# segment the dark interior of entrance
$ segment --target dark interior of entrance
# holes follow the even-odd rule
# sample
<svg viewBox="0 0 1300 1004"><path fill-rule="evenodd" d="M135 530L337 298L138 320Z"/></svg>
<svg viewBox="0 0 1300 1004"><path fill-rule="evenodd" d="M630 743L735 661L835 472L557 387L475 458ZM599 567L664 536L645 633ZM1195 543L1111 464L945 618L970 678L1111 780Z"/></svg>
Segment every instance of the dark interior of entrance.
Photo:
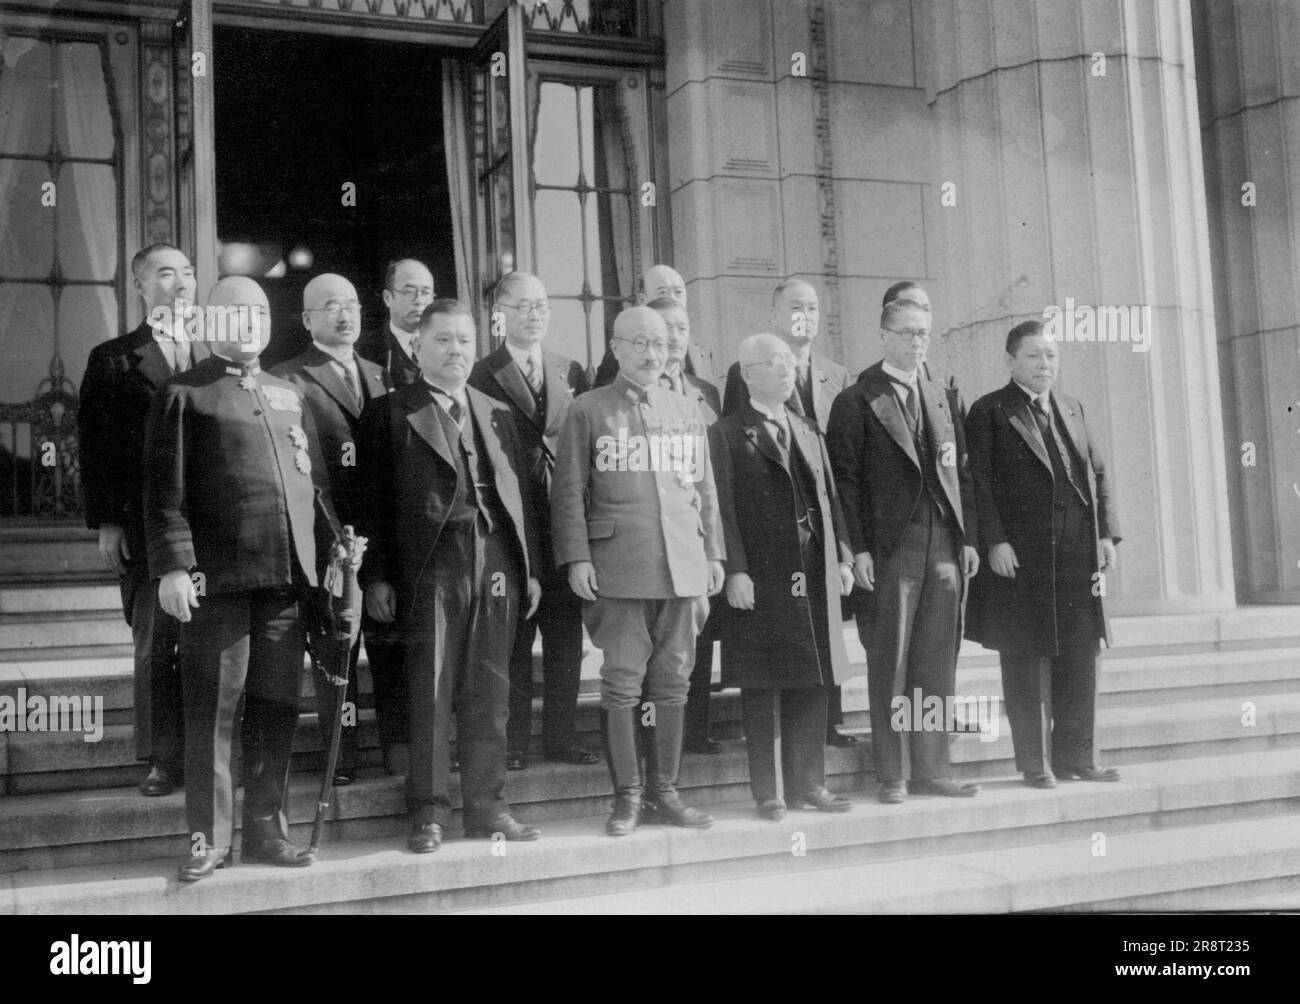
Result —
<svg viewBox="0 0 1300 1004"><path fill-rule="evenodd" d="M301 323L302 288L313 275L336 271L356 284L363 306L363 328L369 330L387 319L381 296L385 263L397 257L416 257L430 266L439 295L455 295L455 273L443 130L441 60L424 46L319 35L216 26L214 51L217 229L224 246L222 272L252 270L267 291L273 314L273 339L262 360L266 366L292 356L311 343ZM344 205L346 183L355 184L355 206ZM276 247L284 264L277 267Z"/></svg>

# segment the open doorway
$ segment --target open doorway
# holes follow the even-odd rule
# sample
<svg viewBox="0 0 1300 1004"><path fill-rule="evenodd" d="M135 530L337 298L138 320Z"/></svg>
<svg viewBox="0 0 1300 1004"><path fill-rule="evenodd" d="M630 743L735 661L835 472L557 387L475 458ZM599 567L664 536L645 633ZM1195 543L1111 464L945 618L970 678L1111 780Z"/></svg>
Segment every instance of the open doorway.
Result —
<svg viewBox="0 0 1300 1004"><path fill-rule="evenodd" d="M217 26L214 45L217 230L223 245L222 271L254 274L265 287L272 306L272 341L262 359L265 367L291 357L311 344L301 322L301 291L312 275L337 272L355 283L363 306L363 330L375 328L387 319L381 295L386 262L399 257L417 257L431 267L438 295L456 295L452 225L444 147L441 61L427 46L343 37ZM355 184L355 205L345 205L344 184Z"/></svg>

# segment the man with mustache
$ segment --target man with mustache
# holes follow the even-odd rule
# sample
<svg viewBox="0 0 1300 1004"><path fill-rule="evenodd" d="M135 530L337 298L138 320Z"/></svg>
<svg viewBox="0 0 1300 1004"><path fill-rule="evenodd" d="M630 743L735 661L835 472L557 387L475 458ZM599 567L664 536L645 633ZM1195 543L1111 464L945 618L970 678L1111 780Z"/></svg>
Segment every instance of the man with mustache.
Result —
<svg viewBox="0 0 1300 1004"><path fill-rule="evenodd" d="M411 731L410 764L406 788L410 827L406 846L414 853L436 852L452 819L450 734L453 709L456 717L465 836L523 841L537 839L540 830L514 820L504 796L510 655L519 618L532 618L540 600L538 532L522 486L525 475L522 445L509 409L466 384L475 357L476 327L468 307L455 299L435 299L425 310L414 345L421 369L421 380L372 401L363 412L360 450L365 534L371 542L361 574L367 610L378 622L399 622L403 633Z"/></svg>
<svg viewBox="0 0 1300 1004"><path fill-rule="evenodd" d="M340 275L324 274L310 279L303 292L303 325L312 336L312 346L296 357L274 368L271 373L296 385L315 424L327 470L334 507L341 523L355 526L360 515L356 447L361 410L373 398L389 392L387 371L352 351L360 332L360 303L354 285ZM374 687L375 709L380 737L405 732L405 705L394 700L394 687L382 678ZM353 781L357 751L355 716L345 717L334 784L345 785ZM331 736L338 695L318 672L314 682L321 735ZM364 624L351 653L347 698L355 709L358 699L356 668L361 639L368 625ZM384 668L371 665L372 675Z"/></svg>

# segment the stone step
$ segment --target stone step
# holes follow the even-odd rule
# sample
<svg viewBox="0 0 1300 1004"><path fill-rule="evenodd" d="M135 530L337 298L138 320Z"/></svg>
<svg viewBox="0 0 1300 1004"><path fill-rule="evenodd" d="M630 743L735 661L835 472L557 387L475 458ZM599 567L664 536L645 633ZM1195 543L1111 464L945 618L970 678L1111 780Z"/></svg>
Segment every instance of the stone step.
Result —
<svg viewBox="0 0 1300 1004"><path fill-rule="evenodd" d="M34 651L51 648L92 650L105 645L130 645L132 641L131 631L119 610L23 612L0 615L0 661L15 661Z"/></svg>
<svg viewBox="0 0 1300 1004"><path fill-rule="evenodd" d="M105 565L97 550L98 533L70 522L65 524L48 523L24 527L8 525L0 529L0 584L26 587L36 583L42 586L66 583L115 583L115 576Z"/></svg>
<svg viewBox="0 0 1300 1004"><path fill-rule="evenodd" d="M1104 709L1098 716L1098 748L1108 761L1116 764L1300 746L1300 692L1251 696L1226 696L1156 705ZM131 725L109 724L98 742L87 742L81 732L0 733L0 774L6 795L128 786L138 780ZM1014 756L1009 724L1000 712L995 730L984 736L972 731L952 736L952 763L970 777L1010 771ZM295 771L314 770L321 761L322 744L313 711L306 704L295 740ZM737 690L712 695L716 737L741 741ZM363 768L376 765L379 759L372 711L361 709L358 739ZM598 703L594 693L580 698L577 719L578 737L593 745L598 731ZM845 730L864 739L853 752L861 758L861 771L869 770L869 728L865 711L846 711ZM538 703L534 701L534 737L540 729Z"/></svg>
<svg viewBox="0 0 1300 1004"><path fill-rule="evenodd" d="M434 912L499 909L550 912L622 912L640 910L696 912L978 912L1080 908L1092 902L1256 883L1300 874L1300 752L1289 750L1129 766L1119 784L1066 783L1052 792L1029 790L1012 778L992 783L973 801L914 796L905 806L883 806L857 793L847 815L794 812L780 824L758 820L748 799L711 806L718 824L702 832L646 824L634 836L616 840L603 836L600 811L544 823L541 841L506 845L462 839L455 828L437 855L417 856L404 851L401 825L382 835L331 825L317 863L305 871L238 866L194 885L182 885L174 878L177 861L187 852L182 832L146 860L56 867L34 867L0 876L0 913ZM140 813L164 819L180 812L179 796L125 804L111 796L98 805L87 794L65 823L66 835L104 853L112 827L129 827ZM0 832L8 842L28 830L1 803ZM307 815L295 811L294 839L306 838ZM347 819L352 790L339 791L338 817ZM48 796L23 798L34 819ZM516 802L517 816L536 820L531 804ZM1105 857L1095 856L1098 833L1105 837ZM667 896L657 907L637 896Z"/></svg>
<svg viewBox="0 0 1300 1004"><path fill-rule="evenodd" d="M1107 838L1105 856L1093 855L1094 839L1085 836L1028 847L1014 847L897 862L789 869L780 873L696 882L667 882L656 888L450 911L473 914L572 915L743 915L774 912L789 914L1000 914L1041 911L1099 911L1152 909L1144 904L1178 902L1178 909L1203 909L1208 902L1226 910L1243 910L1260 901L1260 886L1288 885L1288 892L1272 894L1264 901L1292 911L1300 906L1300 818L1288 816L1159 831L1119 834Z"/></svg>

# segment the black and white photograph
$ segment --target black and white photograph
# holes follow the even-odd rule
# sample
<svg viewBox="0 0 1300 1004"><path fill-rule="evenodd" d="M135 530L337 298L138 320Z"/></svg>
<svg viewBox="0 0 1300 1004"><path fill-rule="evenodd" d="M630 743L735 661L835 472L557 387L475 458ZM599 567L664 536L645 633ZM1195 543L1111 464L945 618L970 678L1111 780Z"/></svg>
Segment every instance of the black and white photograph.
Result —
<svg viewBox="0 0 1300 1004"><path fill-rule="evenodd" d="M976 916L1034 915L1022 943L1075 944L1099 977L1233 978L1265 971L1237 922L1300 908L1300 0L0 0L0 916L67 919L29 944L36 972L150 980L150 941L113 941L72 919L137 918L129 939L166 938L169 919L232 915L897 916L978 935ZM1083 915L1106 917L1106 933L1070 934Z"/></svg>

